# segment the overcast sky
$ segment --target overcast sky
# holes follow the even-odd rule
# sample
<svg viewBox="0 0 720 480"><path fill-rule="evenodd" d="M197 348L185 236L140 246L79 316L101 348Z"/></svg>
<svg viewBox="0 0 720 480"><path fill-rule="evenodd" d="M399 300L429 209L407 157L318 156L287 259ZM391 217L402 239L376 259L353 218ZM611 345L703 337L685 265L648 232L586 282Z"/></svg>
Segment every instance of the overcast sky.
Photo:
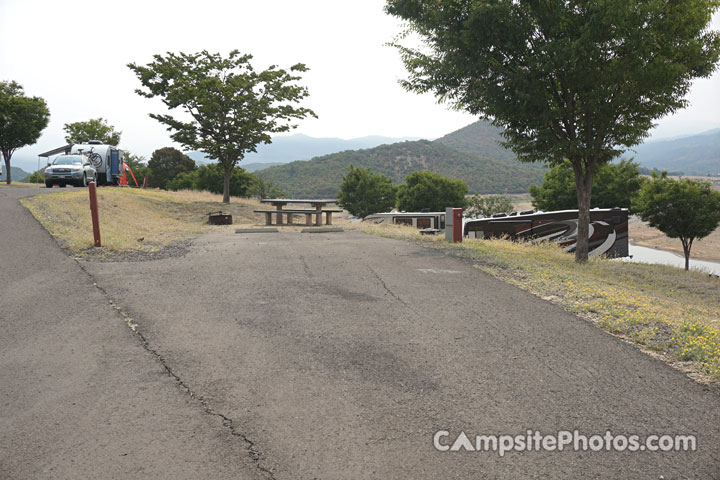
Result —
<svg viewBox="0 0 720 480"><path fill-rule="evenodd" d="M146 114L163 110L159 101L140 97L133 92L140 84L126 63L146 64L155 53L211 51L225 54L234 48L253 55L255 69L263 69L273 63L285 68L302 61L311 69L303 78L311 94L303 104L316 112L320 119L306 119L292 132L318 137L352 138L373 135L436 138L475 121L471 115L450 110L446 105L438 104L432 96L421 96L402 90L397 81L406 75L397 51L384 45L401 29L398 20L383 14L384 0L207 0L197 1L123 0L118 2L73 0L0 0L0 80L15 80L25 87L26 94L45 98L51 111L51 122L36 145L18 151L18 157L29 157L64 144L62 127L66 123L102 117L123 132L121 147L147 157L155 149L173 144L164 127ZM709 79L696 81L689 98L691 107L660 121L653 139L690 134L720 127L720 72ZM712 26L720 30L720 16L716 15Z"/></svg>

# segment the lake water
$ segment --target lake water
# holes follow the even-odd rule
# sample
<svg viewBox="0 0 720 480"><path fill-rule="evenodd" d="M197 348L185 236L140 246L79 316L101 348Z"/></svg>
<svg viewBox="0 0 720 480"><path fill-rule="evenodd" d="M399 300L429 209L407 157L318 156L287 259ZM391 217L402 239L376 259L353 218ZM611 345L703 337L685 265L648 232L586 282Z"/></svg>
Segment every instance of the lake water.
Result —
<svg viewBox="0 0 720 480"><path fill-rule="evenodd" d="M633 259L624 259L627 261L638 263L649 263L670 265L675 266L680 268L684 268L684 257L667 251L629 244L629 252ZM711 261L697 260L693 258L691 252L690 264L690 268L699 270L717 275L720 275L720 263Z"/></svg>

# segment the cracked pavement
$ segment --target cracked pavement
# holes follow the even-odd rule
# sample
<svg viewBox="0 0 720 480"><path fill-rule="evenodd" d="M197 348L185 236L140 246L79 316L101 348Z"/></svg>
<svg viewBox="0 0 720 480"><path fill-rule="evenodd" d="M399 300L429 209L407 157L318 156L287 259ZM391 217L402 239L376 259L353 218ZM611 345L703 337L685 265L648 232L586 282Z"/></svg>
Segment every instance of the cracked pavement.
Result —
<svg viewBox="0 0 720 480"><path fill-rule="evenodd" d="M10 335L1 340L0 374L3 396L0 448L0 474L15 478L198 478L357 479L488 478L718 478L720 474L720 393L717 387L702 385L554 305L481 273L468 262L412 244L353 232L326 234L211 234L195 240L186 256L143 262L79 262L67 258L27 213L8 207L5 195L2 216L24 224L17 232L2 232L3 243L19 253L2 263L13 279L4 280L3 325ZM577 429L586 434L697 434L697 452L534 452L515 453L437 452L432 445L433 434L440 429L471 434L523 434L528 428L546 433ZM58 284L72 297L69 285L79 282L86 296L55 308L45 293ZM166 462L188 462L192 469L163 470ZM134 471L120 454L133 445ZM13 259L22 253L33 257L31 264ZM137 334L126 325L124 315L137 324ZM84 405L76 414L72 402Z"/></svg>
<svg viewBox="0 0 720 480"><path fill-rule="evenodd" d="M191 396L168 372L160 359L145 347L141 338L128 327L125 320L77 263L66 255L49 235L18 202L19 197L43 193L46 189L2 188L0 194L0 327L0 479L155 478L191 479L204 478L262 479L271 477L257 468L248 452L248 445L233 435L220 416L210 414L200 400Z"/></svg>

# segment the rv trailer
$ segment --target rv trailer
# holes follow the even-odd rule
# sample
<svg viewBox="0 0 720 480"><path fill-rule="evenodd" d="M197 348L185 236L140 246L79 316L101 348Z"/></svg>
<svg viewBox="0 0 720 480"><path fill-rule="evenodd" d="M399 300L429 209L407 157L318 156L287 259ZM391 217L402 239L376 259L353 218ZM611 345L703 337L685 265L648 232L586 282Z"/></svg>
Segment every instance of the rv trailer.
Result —
<svg viewBox="0 0 720 480"><path fill-rule="evenodd" d="M442 232L445 230L445 212L392 212L388 213L380 213L368 215L362 221L369 221L377 224L384 223L388 223L411 226L421 230L432 230Z"/></svg>
<svg viewBox="0 0 720 480"><path fill-rule="evenodd" d="M498 238L505 237L515 240L529 240L533 242L556 241L566 252L574 252L576 244L578 223L578 210L566 210L562 211L510 214L512 215L501 214L488 218L466 221L464 227L464 236L471 238ZM628 209L614 208L612 209L591 209L589 231L589 256L592 257L604 254L611 257L628 257Z"/></svg>

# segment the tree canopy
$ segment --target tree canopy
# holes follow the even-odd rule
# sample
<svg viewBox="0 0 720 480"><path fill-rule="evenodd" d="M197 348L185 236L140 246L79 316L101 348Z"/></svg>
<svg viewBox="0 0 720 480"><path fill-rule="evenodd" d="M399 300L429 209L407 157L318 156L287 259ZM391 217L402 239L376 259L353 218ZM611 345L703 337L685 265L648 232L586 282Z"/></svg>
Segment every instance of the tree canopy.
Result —
<svg viewBox="0 0 720 480"><path fill-rule="evenodd" d="M410 77L401 83L407 89L420 93L431 92L458 108L485 118L492 118L495 125L502 127L506 143L523 161L561 164L568 160L572 166L580 209L576 260L587 260L589 211L594 176L599 165L610 161L625 149L642 141L655 120L688 105L684 98L694 78L708 76L714 71L720 52L720 35L706 28L720 0L690 0L671 2L651 0L551 0L542 2L523 0L388 0L386 11L408 22L408 34L417 34L425 43L422 49L402 46L403 35L394 44L399 48Z"/></svg>
<svg viewBox="0 0 720 480"><path fill-rule="evenodd" d="M363 218L371 214L390 211L394 206L396 198L396 188L392 185L392 181L389 177L372 171L369 167L363 168L356 168L351 165L343 179L338 195L338 205L347 210L353 215L359 218Z"/></svg>
<svg viewBox="0 0 720 480"><path fill-rule="evenodd" d="M148 163L148 168L150 172L150 177L149 182L150 186L165 189L169 182L181 173L191 172L196 169L195 161L177 149L172 147L164 147L153 152Z"/></svg>
<svg viewBox="0 0 720 480"><path fill-rule="evenodd" d="M631 160L624 159L617 163L605 164L599 167L595 177L590 208L631 208L632 198L639 190L643 182L643 177L640 176L638 164ZM547 171L541 186L531 186L529 190L532 197L532 203L537 208L544 211L577 209L578 205L575 182L571 165L567 163L555 166Z"/></svg>
<svg viewBox="0 0 720 480"><path fill-rule="evenodd" d="M666 171L659 175L653 172L651 181L645 183L634 201L634 208L640 218L648 222L651 227L657 228L671 238L680 238L685 256L685 269L688 270L691 250L694 240L704 238L715 230L720 224L720 192L712 190L711 183L688 179L677 181L668 177Z"/></svg>
<svg viewBox="0 0 720 480"><path fill-rule="evenodd" d="M510 198L503 195L489 195L485 196L477 195L473 195L467 202L467 208L463 214L467 217L489 217L494 214L499 213L507 213L513 210L514 206Z"/></svg>
<svg viewBox="0 0 720 480"><path fill-rule="evenodd" d="M116 131L114 126L108 125L106 119L100 118L70 123L64 125L63 129L66 133L65 140L68 144L85 144L92 140L96 140L108 145L118 146L120 142L122 131Z"/></svg>
<svg viewBox="0 0 720 480"><path fill-rule="evenodd" d="M193 54L175 53L154 56L154 61L142 67L133 63L127 65L136 75L145 89L135 90L139 95L149 98L160 97L169 110L180 109L185 115L179 116L150 113L151 117L166 125L171 134L171 138L189 150L199 150L222 165L225 173L223 195L223 202L229 202L231 173L247 152L255 152L258 144L271 142L270 134L287 131L295 127L291 121L315 115L312 110L295 105L309 95L307 89L295 83L302 78L298 74L308 70L304 64L293 65L287 71L274 66L258 73L249 62L253 57L233 50L227 58L205 51Z"/></svg>
<svg viewBox="0 0 720 480"><path fill-rule="evenodd" d="M418 211L425 209L444 212L447 207L464 207L466 202L464 198L468 191L468 185L461 180L452 179L427 171L416 171L407 176L405 184L399 186L397 193L397 208L404 211Z"/></svg>
<svg viewBox="0 0 720 480"><path fill-rule="evenodd" d="M4 159L6 173L6 184L12 184L10 159L17 149L25 146L34 144L48 124L50 115L46 103L42 98L25 96L23 86L13 81L0 82L0 153Z"/></svg>
<svg viewBox="0 0 720 480"><path fill-rule="evenodd" d="M207 191L218 194L224 193L224 169L222 165L218 164L210 164L208 165L203 165L190 172L184 172L179 174L167 184L167 189L172 190L190 190ZM231 196L242 197L247 197L254 182L254 176L243 169L239 167L234 167L231 175L229 193Z"/></svg>

